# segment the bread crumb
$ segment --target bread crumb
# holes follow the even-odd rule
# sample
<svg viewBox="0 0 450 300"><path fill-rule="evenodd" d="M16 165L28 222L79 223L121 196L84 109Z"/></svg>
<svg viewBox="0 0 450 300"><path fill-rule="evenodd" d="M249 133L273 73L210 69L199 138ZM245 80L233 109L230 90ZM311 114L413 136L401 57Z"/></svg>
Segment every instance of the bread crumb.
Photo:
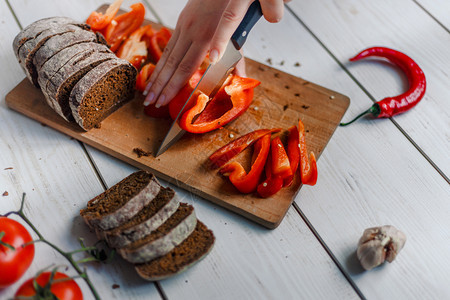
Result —
<svg viewBox="0 0 450 300"><path fill-rule="evenodd" d="M112 287L112 289L116 289L120 288L120 285L118 284L113 284Z"/></svg>
<svg viewBox="0 0 450 300"><path fill-rule="evenodd" d="M8 167L3 170L10 170L14 168L12 167Z"/></svg>
<svg viewBox="0 0 450 300"><path fill-rule="evenodd" d="M138 155L138 159L139 158L143 156L150 156L151 154L151 152L150 151L146 151L140 148L134 148L133 151L134 152Z"/></svg>
<svg viewBox="0 0 450 300"><path fill-rule="evenodd" d="M269 58L265 61L269 64L272 65L272 60L273 59Z"/></svg>
<svg viewBox="0 0 450 300"><path fill-rule="evenodd" d="M287 110L289 106L287 104L283 106L283 110L286 111Z"/></svg>
<svg viewBox="0 0 450 300"><path fill-rule="evenodd" d="M297 62L293 65L296 67L300 67L300 63L298 62Z"/></svg>
<svg viewBox="0 0 450 300"><path fill-rule="evenodd" d="M6 191L1 195L4 196L8 196L10 194Z"/></svg>
<svg viewBox="0 0 450 300"><path fill-rule="evenodd" d="M302 105L301 107L306 110L307 109L310 107L307 105Z"/></svg>

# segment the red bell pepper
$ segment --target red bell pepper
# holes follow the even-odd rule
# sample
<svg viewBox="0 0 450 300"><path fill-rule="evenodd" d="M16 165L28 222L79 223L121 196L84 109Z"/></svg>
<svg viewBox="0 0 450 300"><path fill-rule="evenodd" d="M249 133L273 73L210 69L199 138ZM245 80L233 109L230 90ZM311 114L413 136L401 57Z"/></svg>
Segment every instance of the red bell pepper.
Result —
<svg viewBox="0 0 450 300"><path fill-rule="evenodd" d="M150 37L154 35L154 31L151 25L147 25L141 27L133 32L123 43L118 50L116 54L118 57L124 59L128 61L134 66L139 69L141 65L147 58L148 54L147 45L145 41L145 37Z"/></svg>
<svg viewBox="0 0 450 300"><path fill-rule="evenodd" d="M130 6L131 11L120 15L114 18L102 32L106 40L111 47L111 51L116 52L119 48L122 43L127 39L129 35L135 31L142 25L144 18L145 12L145 8L142 3L137 3Z"/></svg>
<svg viewBox="0 0 450 300"><path fill-rule="evenodd" d="M249 133L234 140L219 149L212 154L209 158L210 163L212 168L218 168L222 166L235 156L242 152L244 150L265 135L269 135L272 133L281 131L281 129L261 129Z"/></svg>
<svg viewBox="0 0 450 300"><path fill-rule="evenodd" d="M174 119L177 117L185 102L188 97L189 97L204 73L206 69L198 69L193 75L188 82L177 94L168 104L171 118ZM197 89L195 94L189 101L185 106L183 110L183 113L190 109L195 103L194 99L201 93Z"/></svg>
<svg viewBox="0 0 450 300"><path fill-rule="evenodd" d="M169 40L170 40L172 34L170 30L164 27L162 27L159 31L154 34L150 39L149 48L149 52L155 64L158 62L162 55L164 49L167 45Z"/></svg>
<svg viewBox="0 0 450 300"><path fill-rule="evenodd" d="M256 141L254 148L253 156L252 161L253 161L250 172L248 174L239 162L233 162L229 163L223 167L219 172L225 176L228 176L232 184L242 193L250 193L256 190L258 184L266 162L270 147L270 135L267 134L262 137Z"/></svg>
<svg viewBox="0 0 450 300"><path fill-rule="evenodd" d="M288 129L289 133L288 137L287 152L292 172L292 175L284 179L284 186L290 186L293 182L294 176L298 168L300 159L299 138L299 132L297 126L292 126L292 127Z"/></svg>
<svg viewBox="0 0 450 300"><path fill-rule="evenodd" d="M273 165L272 160L272 146L271 144L271 149L268 156L265 166L265 168L266 180L261 183L257 186L257 193L260 197L265 198L267 198L277 193L283 186L283 179L279 176L277 176L273 174L272 165Z"/></svg>
<svg viewBox="0 0 450 300"><path fill-rule="evenodd" d="M105 27L109 25L117 13L123 1L124 0L117 0L109 6L104 14L100 12L94 11L92 12L86 21L86 23L90 26L92 30L97 31L104 29Z"/></svg>
<svg viewBox="0 0 450 300"><path fill-rule="evenodd" d="M308 161L308 157L305 136L305 132L304 125L300 119L298 124L299 138L300 160L300 168L301 180L303 184L311 185L315 185L317 181L318 174L316 160L315 156L313 152L310 153L310 162Z"/></svg>
<svg viewBox="0 0 450 300"><path fill-rule="evenodd" d="M278 136L273 139L271 143L272 163L272 173L274 176L278 176L284 179L292 175L292 171L289 160L288 156L279 136Z"/></svg>
<svg viewBox="0 0 450 300"><path fill-rule="evenodd" d="M179 123L180 127L185 130L192 133L205 133L222 127L242 115L249 107L253 99L253 89L261 83L258 80L240 77L236 75L230 75L229 84L225 84L212 99L201 93L196 98L192 108L186 111L181 117Z"/></svg>

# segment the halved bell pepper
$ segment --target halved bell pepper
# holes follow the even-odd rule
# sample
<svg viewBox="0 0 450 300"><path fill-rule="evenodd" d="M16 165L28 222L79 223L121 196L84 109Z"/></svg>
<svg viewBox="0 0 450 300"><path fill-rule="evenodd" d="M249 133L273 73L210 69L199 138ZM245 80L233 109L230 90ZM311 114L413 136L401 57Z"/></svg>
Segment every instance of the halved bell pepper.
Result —
<svg viewBox="0 0 450 300"><path fill-rule="evenodd" d="M237 155L261 138L262 136L277 132L281 131L281 129L262 129L251 132L232 141L226 145L222 147L213 153L209 158L210 163L212 168L218 168L222 166L226 163L232 158Z"/></svg>
<svg viewBox="0 0 450 300"><path fill-rule="evenodd" d="M118 57L124 59L128 61L134 66L139 69L142 63L146 60L148 56L147 44L145 41L146 36L149 38L154 35L154 31L151 25L147 25L141 27L133 32L123 43L118 50L116 54Z"/></svg>
<svg viewBox="0 0 450 300"><path fill-rule="evenodd" d="M283 185L286 186L290 186L293 182L294 176L298 168L300 159L299 138L299 132L297 126L293 126L288 129L289 134L288 136L287 153L289 160L292 172L292 175L284 179L284 181Z"/></svg>
<svg viewBox="0 0 450 300"><path fill-rule="evenodd" d="M172 34L170 30L164 27L163 27L151 37L149 43L149 52L155 64L158 62L162 55L164 49L167 45L169 40L170 40Z"/></svg>
<svg viewBox="0 0 450 300"><path fill-rule="evenodd" d="M228 83L223 86L212 99L201 92L196 98L195 102L191 108L182 114L179 123L180 127L185 130L192 133L205 133L222 127L242 115L249 107L253 99L253 89L261 83L257 79L245 78L234 75L230 75Z"/></svg>
<svg viewBox="0 0 450 300"><path fill-rule="evenodd" d="M90 26L92 30L97 31L104 29L105 27L109 25L117 13L123 1L124 0L117 0L109 6L104 14L100 12L94 11L92 12L86 21L86 23Z"/></svg>
<svg viewBox="0 0 450 300"><path fill-rule="evenodd" d="M301 180L303 184L311 185L315 185L317 181L318 174L316 160L315 156L313 152L310 153L309 162L308 157L305 136L305 132L304 125L300 119L298 125L299 137L300 161L300 168Z"/></svg>
<svg viewBox="0 0 450 300"><path fill-rule="evenodd" d="M225 176L228 176L232 184L242 193L250 193L256 190L258 184L266 162L270 147L270 136L271 135L267 134L257 140L254 146L254 150L252 160L253 161L250 172L248 174L239 162L232 162L225 165L219 172Z"/></svg>
<svg viewBox="0 0 450 300"><path fill-rule="evenodd" d="M103 35L110 46L111 51L116 52L119 48L123 41L127 39L129 35L138 29L142 25L144 18L145 12L145 8L142 3L137 3L130 6L131 11L120 15L116 17L109 23L107 27L102 30Z"/></svg>

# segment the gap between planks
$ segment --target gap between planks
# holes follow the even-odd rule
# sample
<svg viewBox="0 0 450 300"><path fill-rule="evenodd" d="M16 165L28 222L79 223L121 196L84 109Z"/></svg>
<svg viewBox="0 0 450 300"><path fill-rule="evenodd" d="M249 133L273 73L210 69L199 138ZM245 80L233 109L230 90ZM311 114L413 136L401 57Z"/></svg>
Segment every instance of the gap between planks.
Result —
<svg viewBox="0 0 450 300"><path fill-rule="evenodd" d="M446 31L450 34L450 29L448 28L441 22L428 10L421 4L416 0L411 0L421 9L430 17Z"/></svg>
<svg viewBox="0 0 450 300"><path fill-rule="evenodd" d="M285 4L286 9L291 13L294 18L307 30L312 36L323 48L330 56L343 70L374 103L378 101L374 97L345 66L339 60L331 51L318 37L300 18L289 6L290 5ZM389 119L394 125L406 138L426 160L438 173L446 182L450 184L450 179L424 151L420 147L406 131L391 117L387 119ZM413 1L420 7L447 31L450 31L437 20L426 10L419 4L414 0Z"/></svg>

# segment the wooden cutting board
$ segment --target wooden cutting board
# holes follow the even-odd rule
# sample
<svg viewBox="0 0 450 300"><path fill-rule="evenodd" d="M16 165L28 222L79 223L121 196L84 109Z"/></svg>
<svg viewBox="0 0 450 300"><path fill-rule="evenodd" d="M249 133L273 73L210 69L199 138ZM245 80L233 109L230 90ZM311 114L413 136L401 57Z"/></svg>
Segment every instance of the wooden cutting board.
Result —
<svg viewBox="0 0 450 300"><path fill-rule="evenodd" d="M246 113L236 120L221 129L203 135L186 134L174 145L156 159L153 155L139 157L134 150L136 148L155 153L170 125L171 120L150 118L143 113L143 96L137 93L133 100L115 112L102 122L101 127L85 132L76 125L67 123L48 106L41 91L33 86L26 78L6 95L6 102L9 107L41 123L49 126L138 168L152 172L158 177L211 201L271 229L275 228L280 224L301 186L300 182L296 179L293 185L280 191L271 198L263 199L254 194L243 195L236 190L228 179L218 174L217 170L209 169L206 162L209 155L219 148L235 138L257 129L266 128L282 128L286 130L297 123L300 118L305 125L308 150L314 151L317 158L321 154L349 105L349 98L333 91L249 59L246 59L248 76L260 80L262 84L256 88L253 103ZM251 148L235 158L248 167ZM318 179L320 185L320 166Z"/></svg>

